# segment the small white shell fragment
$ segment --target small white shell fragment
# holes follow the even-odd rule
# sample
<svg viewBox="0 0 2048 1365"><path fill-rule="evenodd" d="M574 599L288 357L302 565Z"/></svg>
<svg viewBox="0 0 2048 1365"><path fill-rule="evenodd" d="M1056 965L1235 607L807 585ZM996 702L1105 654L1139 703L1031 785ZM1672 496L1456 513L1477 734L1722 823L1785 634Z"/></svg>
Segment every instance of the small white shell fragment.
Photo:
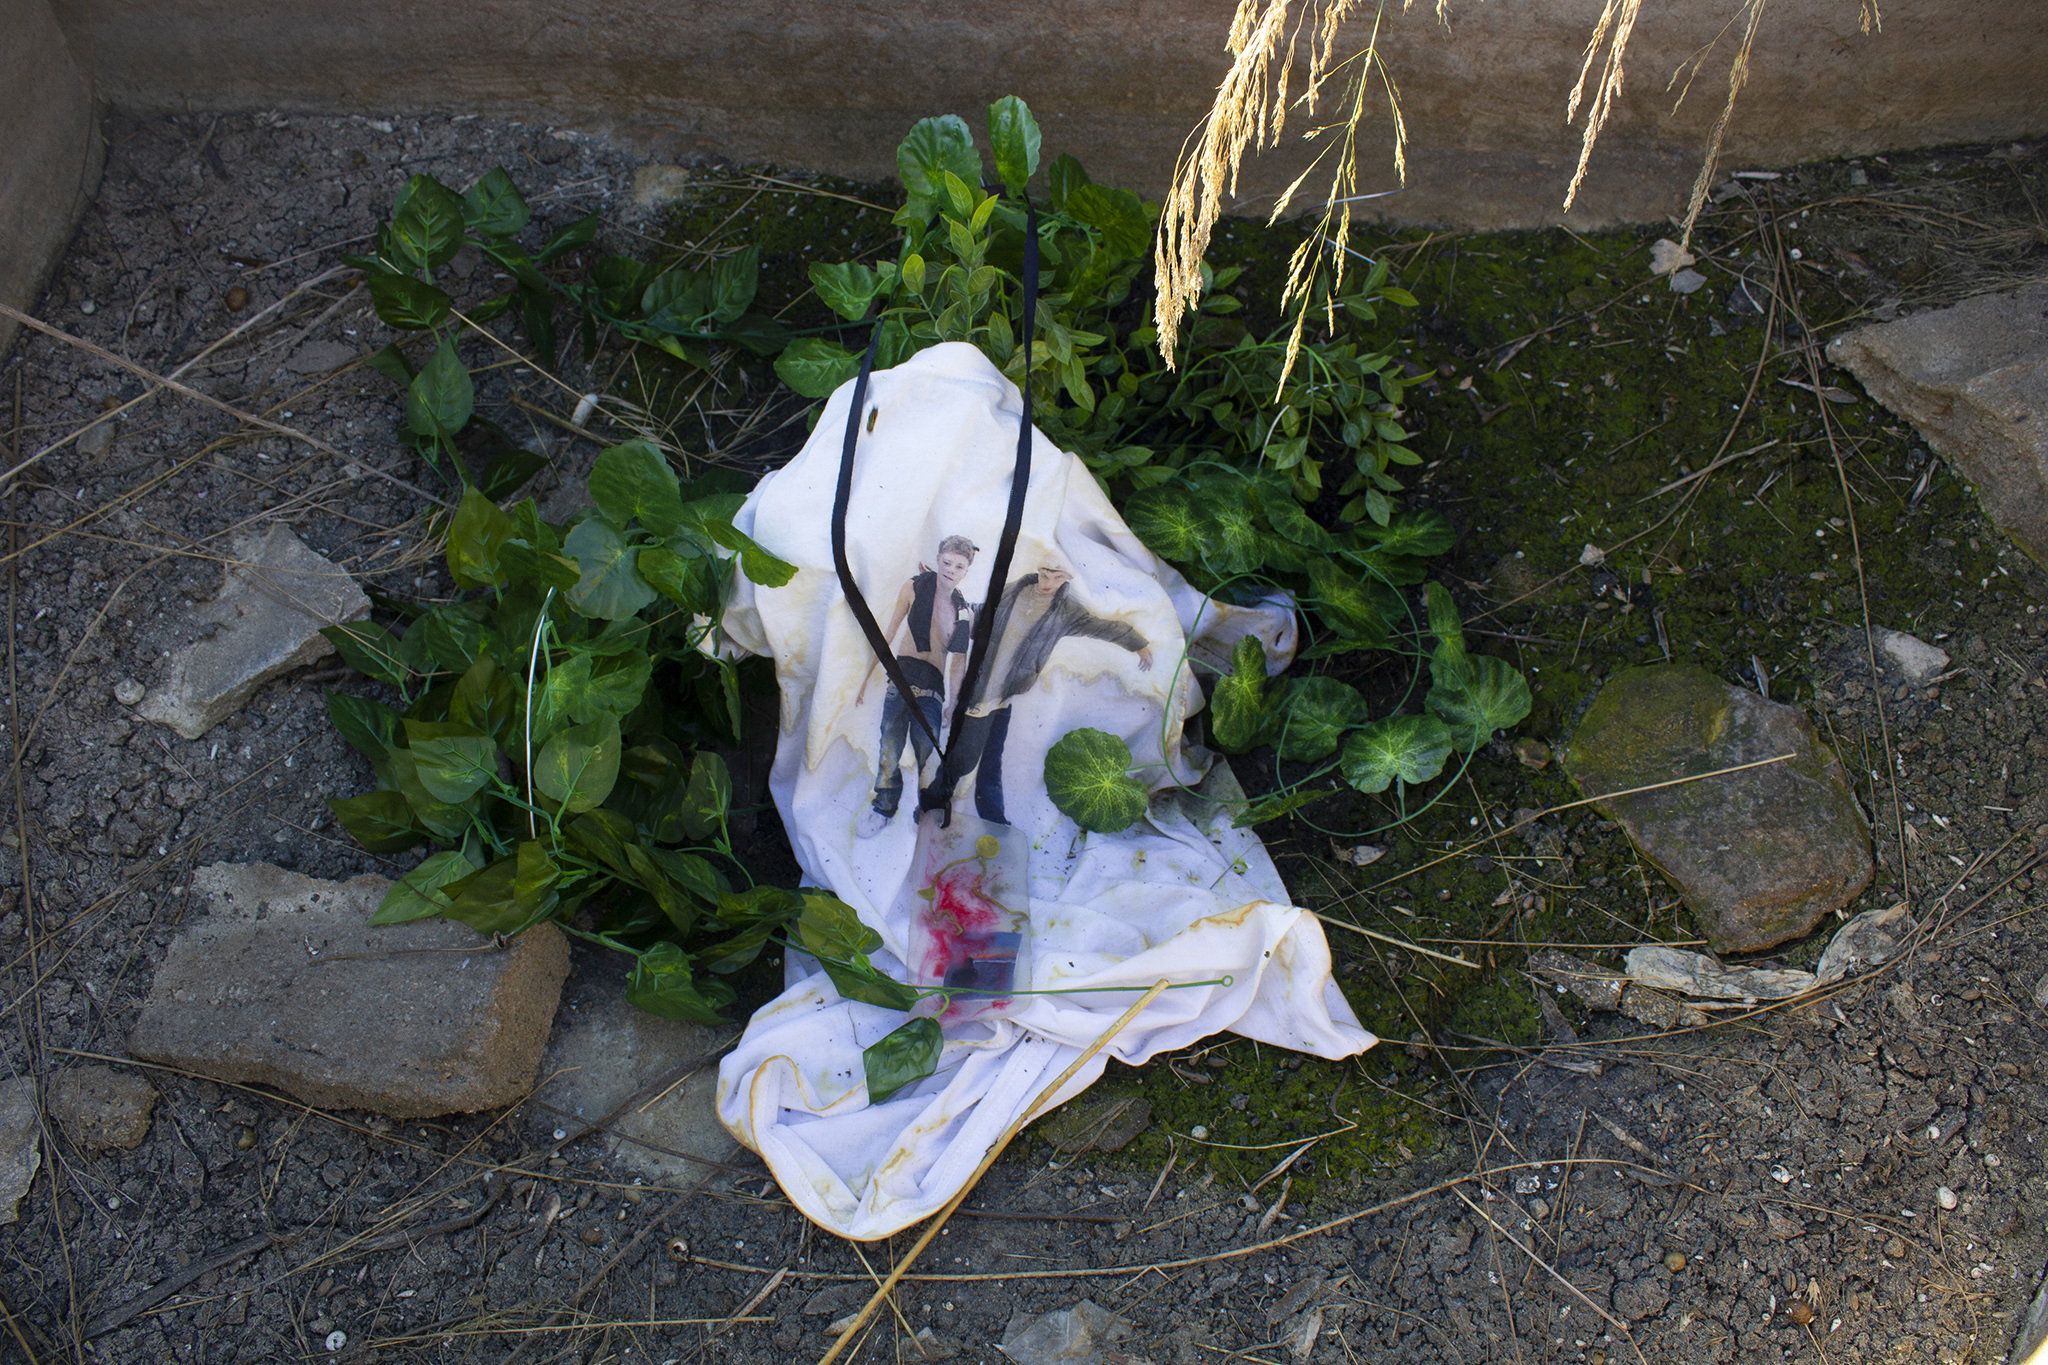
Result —
<svg viewBox="0 0 2048 1365"><path fill-rule="evenodd" d="M1584 547L1578 561L1583 566L1592 567L1603 563L1606 557L1605 551L1588 542Z"/></svg>
<svg viewBox="0 0 2048 1365"><path fill-rule="evenodd" d="M117 701L123 706L133 706L141 702L146 692L144 685L133 678L120 681L114 686L114 694Z"/></svg>
<svg viewBox="0 0 2048 1365"><path fill-rule="evenodd" d="M1695 255L1677 243L1668 239L1660 238L1651 247L1651 268L1653 275L1666 276L1684 267L1694 264L1697 259Z"/></svg>
<svg viewBox="0 0 2048 1365"><path fill-rule="evenodd" d="M324 1340L324 1348L329 1353L339 1352L346 1344L348 1339L345 1332L337 1329L329 1333Z"/></svg>
<svg viewBox="0 0 2048 1365"><path fill-rule="evenodd" d="M1936 1190L1936 1201L1942 1209L1952 1211L1958 1207L1959 1200L1957 1195L1950 1187L1942 1186Z"/></svg>
<svg viewBox="0 0 2048 1365"><path fill-rule="evenodd" d="M1208 1132L1206 1125L1198 1125L1193 1126L1189 1131L1189 1135L1194 1139L1199 1141L1207 1138Z"/></svg>
<svg viewBox="0 0 2048 1365"><path fill-rule="evenodd" d="M590 417L597 409L601 395L593 392L582 396L573 412L571 424L578 427L584 426Z"/></svg>
<svg viewBox="0 0 2048 1365"><path fill-rule="evenodd" d="M1781 1184L1789 1184L1793 1178L1791 1173L1784 1165L1774 1165L1770 1170L1771 1179Z"/></svg>

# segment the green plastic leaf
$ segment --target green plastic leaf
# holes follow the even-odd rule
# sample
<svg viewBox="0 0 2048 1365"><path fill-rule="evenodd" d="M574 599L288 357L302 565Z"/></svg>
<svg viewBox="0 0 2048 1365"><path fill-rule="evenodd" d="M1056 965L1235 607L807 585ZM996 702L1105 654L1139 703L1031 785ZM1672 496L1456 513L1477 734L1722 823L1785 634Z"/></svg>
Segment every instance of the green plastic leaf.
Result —
<svg viewBox="0 0 2048 1365"><path fill-rule="evenodd" d="M592 517L577 524L565 538L564 549L579 565L579 581L567 594L571 602L586 615L611 621L631 617L657 598L657 593L640 575L636 567L637 552L618 532L599 518Z"/></svg>
<svg viewBox="0 0 2048 1365"><path fill-rule="evenodd" d="M1438 687L1459 688L1465 686L1472 676L1461 623L1455 605L1447 590L1440 583L1430 582L1426 589L1428 625L1437 642L1431 661L1432 679Z"/></svg>
<svg viewBox="0 0 2048 1365"><path fill-rule="evenodd" d="M636 561L641 576L655 589L693 614L715 615L720 607L720 579L714 559L702 554L683 555L666 546L642 548Z"/></svg>
<svg viewBox="0 0 2048 1365"><path fill-rule="evenodd" d="M1013 192L1020 192L1038 167L1041 145L1041 131L1024 100L1014 96L1005 96L988 107L988 130L998 179Z"/></svg>
<svg viewBox="0 0 2048 1365"><path fill-rule="evenodd" d="M432 176L422 174L413 176L395 198L389 241L415 266L430 269L446 264L460 249L463 243L465 201Z"/></svg>
<svg viewBox="0 0 2048 1365"><path fill-rule="evenodd" d="M451 576L459 587L470 588L492 587L504 582L505 575L500 563L501 549L514 532L513 520L473 486L465 491L448 531L447 561Z"/></svg>
<svg viewBox="0 0 2048 1365"><path fill-rule="evenodd" d="M474 408L474 384L451 339L444 339L425 365L413 379L407 390L406 417L408 428L421 437L436 438L452 436L468 423Z"/></svg>
<svg viewBox="0 0 2048 1365"><path fill-rule="evenodd" d="M451 315L452 301L449 295L437 287L403 274L370 275L367 282L375 313L385 324L402 331L420 331L437 327Z"/></svg>
<svg viewBox="0 0 2048 1365"><path fill-rule="evenodd" d="M698 980L693 973L691 957L670 941L661 941L641 953L628 980L626 999L634 1006L658 1017L715 1026L728 1022L717 1012L734 1001L735 993L722 982Z"/></svg>
<svg viewBox="0 0 2048 1365"><path fill-rule="evenodd" d="M1250 573L1258 569L1264 558L1261 536L1252 522L1250 505L1240 496L1212 495L1206 501L1201 522L1204 561L1213 572L1223 576L1232 576Z"/></svg>
<svg viewBox="0 0 2048 1365"><path fill-rule="evenodd" d="M1128 260L1143 257L1151 244L1152 224L1137 196L1129 190L1089 184L1070 188L1065 199L1066 212L1101 232L1104 246L1118 257Z"/></svg>
<svg viewBox="0 0 2048 1365"><path fill-rule="evenodd" d="M1426 706L1447 724L1453 741L1461 751L1470 752L1488 743L1495 731L1513 727L1529 714L1532 702L1529 686L1521 674L1506 662L1489 656L1469 656L1465 679L1457 685L1433 685L1425 699Z"/></svg>
<svg viewBox="0 0 2048 1365"><path fill-rule="evenodd" d="M549 669L535 703L536 712L568 716L578 723L588 723L606 714L622 718L639 705L651 676L652 664L647 652L638 649L597 656L577 646L569 658Z"/></svg>
<svg viewBox="0 0 2048 1365"><path fill-rule="evenodd" d="M1171 485L1163 485L1137 494L1126 501L1122 509L1128 526L1150 550L1167 559L1185 563L1194 561L1200 554L1203 541L1202 518L1184 489Z"/></svg>
<svg viewBox="0 0 2048 1365"><path fill-rule="evenodd" d="M663 539L675 534L681 523L682 505L679 479L655 445L651 441L637 439L608 448L597 457L588 479L588 490L593 503L615 527L623 528L635 521Z"/></svg>
<svg viewBox="0 0 2048 1365"><path fill-rule="evenodd" d="M497 774L497 746L492 739L456 722L426 722L406 720L404 726L419 782L437 800L451 805L465 802Z"/></svg>
<svg viewBox="0 0 2048 1365"><path fill-rule="evenodd" d="M508 498L547 465L547 459L541 455L524 449L514 448L503 451L493 458L477 481L477 487L492 501Z"/></svg>
<svg viewBox="0 0 2048 1365"><path fill-rule="evenodd" d="M724 760L716 753L699 750L694 757L678 814L688 839L705 839L721 828L731 800L731 778Z"/></svg>
<svg viewBox="0 0 2048 1365"><path fill-rule="evenodd" d="M554 890L562 875L543 844L536 840L519 842L516 852L514 891L515 904L527 925L547 916L559 899Z"/></svg>
<svg viewBox="0 0 2048 1365"><path fill-rule="evenodd" d="M1243 752L1260 742L1269 722L1268 681L1264 646L1256 636L1246 635L1232 648L1233 673L1217 678L1210 699L1210 737L1218 747L1229 753Z"/></svg>
<svg viewBox="0 0 2048 1365"><path fill-rule="evenodd" d="M943 1050L943 1034L936 1020L928 1017L912 1018L862 1052L869 1104L880 1104L904 1087L935 1073Z"/></svg>
<svg viewBox="0 0 2048 1365"><path fill-rule="evenodd" d="M433 853L417 866L394 881L368 922L373 925L396 924L449 913L454 903L441 889L452 883L467 877L478 870L460 850Z"/></svg>
<svg viewBox="0 0 2048 1365"><path fill-rule="evenodd" d="M327 803L340 824L366 850L373 853L393 853L415 846L426 837L403 795L397 791L379 790L344 799L329 799Z"/></svg>
<svg viewBox="0 0 2048 1365"><path fill-rule="evenodd" d="M759 246L751 243L739 251L718 259L713 268L710 315L720 324L733 324L744 314L755 298L760 272Z"/></svg>
<svg viewBox="0 0 2048 1365"><path fill-rule="evenodd" d="M1449 728L1432 715L1400 715L1375 721L1350 736L1343 748L1342 769L1346 781L1359 791L1373 793L1383 792L1396 780L1412 785L1431 780L1439 774L1454 748Z"/></svg>
<svg viewBox="0 0 2048 1365"><path fill-rule="evenodd" d="M533 258L539 263L547 263L593 240L600 225L600 214L595 211L572 224L547 243Z"/></svg>
<svg viewBox="0 0 2048 1365"><path fill-rule="evenodd" d="M579 852L595 858L620 876L631 879L633 874L625 849L634 840L635 832L631 822L622 815L607 809L595 809L568 822L565 827L570 846Z"/></svg>
<svg viewBox="0 0 2048 1365"><path fill-rule="evenodd" d="M416 372L396 343L390 343L374 353L364 358L363 364L388 378L402 389L410 385Z"/></svg>
<svg viewBox="0 0 2048 1365"><path fill-rule="evenodd" d="M1053 160L1048 172L1048 185L1051 204L1056 211L1065 210L1071 195L1075 189L1092 183L1088 174L1079 161L1071 155L1063 154Z"/></svg>
<svg viewBox="0 0 2048 1365"><path fill-rule="evenodd" d="M1362 540L1389 554L1431 556L1443 554L1452 548L1456 539L1455 532L1446 518L1435 509L1414 509L1394 513L1385 526L1362 525L1354 532Z"/></svg>
<svg viewBox="0 0 2048 1365"><path fill-rule="evenodd" d="M501 746L510 749L518 746L517 728L522 706L523 676L516 681L500 669L492 655L485 653L480 655L457 682L450 699L450 719L481 733L492 736Z"/></svg>
<svg viewBox="0 0 2048 1365"><path fill-rule="evenodd" d="M945 198L944 175L949 172L968 185L978 185L982 179L982 164L967 123L955 114L923 119L916 123L899 146L897 154L898 173L907 192L914 197L936 201Z"/></svg>
<svg viewBox="0 0 2048 1365"><path fill-rule="evenodd" d="M1123 739L1096 729L1082 728L1068 732L1048 749L1044 769L1047 791L1056 806L1085 830L1101 833L1120 833L1143 815L1150 801L1146 789L1129 774L1133 756Z"/></svg>
<svg viewBox="0 0 2048 1365"><path fill-rule="evenodd" d="M806 337L792 341L775 360L774 370L783 383L801 396L814 399L826 398L857 373L860 357L845 347L822 338Z"/></svg>
<svg viewBox="0 0 2048 1365"><path fill-rule="evenodd" d="M711 281L703 273L679 267L663 273L646 286L640 302L646 325L676 334L695 333L712 308Z"/></svg>
<svg viewBox="0 0 2048 1365"><path fill-rule="evenodd" d="M443 843L453 844L463 839L473 825L472 806L466 801L452 802L435 795L420 777L417 758L407 747L390 751L385 760L385 771L412 811L417 822Z"/></svg>
<svg viewBox="0 0 2048 1365"><path fill-rule="evenodd" d="M435 665L441 670L457 673L466 671L485 647L486 629L474 615L457 607L441 606L430 610L410 627L407 634L407 642L416 634Z"/></svg>
<svg viewBox="0 0 2048 1365"><path fill-rule="evenodd" d="M878 971L866 955L883 944L880 934L859 920L852 908L826 892L805 892L805 907L797 924L802 947L818 958L841 997L892 1009L907 1010L917 1002L918 991Z"/></svg>
<svg viewBox="0 0 2048 1365"><path fill-rule="evenodd" d="M373 700L329 691L324 697L331 721L344 740L374 763L381 762L388 750L399 745L399 714L391 708Z"/></svg>
<svg viewBox="0 0 2048 1365"><path fill-rule="evenodd" d="M745 892L727 894L721 897L716 915L717 922L727 928L738 928L739 932L730 939L703 950L698 954L697 964L701 970L722 974L734 972L752 962L780 929L803 910L805 900L796 893L770 886L756 886Z"/></svg>
<svg viewBox="0 0 2048 1365"><path fill-rule="evenodd" d="M533 762L532 779L537 790L562 806L566 813L589 811L602 803L617 780L622 747L618 718L607 713L590 723L572 726L551 736Z"/></svg>
<svg viewBox="0 0 2048 1365"><path fill-rule="evenodd" d="M688 837L680 811L690 769L680 749L671 741L658 737L623 750L619 779L607 801L607 808L630 819L636 832L658 844L673 844Z"/></svg>
<svg viewBox="0 0 2048 1365"><path fill-rule="evenodd" d="M500 165L485 173L463 196L463 217L468 227L486 236L510 237L522 230L530 220L531 212L507 172Z"/></svg>
<svg viewBox="0 0 2048 1365"><path fill-rule="evenodd" d="M874 298L884 285L883 277L870 267L853 263L830 264L813 262L809 267L809 277L821 300L843 318L857 322L865 317Z"/></svg>
<svg viewBox="0 0 2048 1365"><path fill-rule="evenodd" d="M1335 539L1328 531L1309 518L1297 500L1289 492L1261 489L1260 507L1274 533L1299 546L1326 553L1334 552L1337 548Z"/></svg>
<svg viewBox="0 0 2048 1365"><path fill-rule="evenodd" d="M512 856L500 859L481 869L446 885L441 891L450 904L441 913L485 935L516 932L529 922L518 901L519 858Z"/></svg>
<svg viewBox="0 0 2048 1365"><path fill-rule="evenodd" d="M1354 647L1383 647L1392 641L1391 622L1401 609L1400 599L1393 589L1375 580L1368 584L1359 580L1330 560L1317 560L1310 563L1309 574L1312 599L1326 621L1355 643Z"/></svg>
<svg viewBox="0 0 2048 1365"><path fill-rule="evenodd" d="M332 643L349 666L375 680L395 684L403 682L409 674L401 660L401 649L399 639L385 628L366 621L358 621L322 628L320 633Z"/></svg>
<svg viewBox="0 0 2048 1365"><path fill-rule="evenodd" d="M1280 792L1250 804L1233 819L1233 828L1247 828L1291 813L1331 794L1326 788Z"/></svg>
<svg viewBox="0 0 2048 1365"><path fill-rule="evenodd" d="M1279 754L1284 761L1316 762L1336 751L1346 732L1364 722L1368 713L1367 703L1356 689L1334 678L1316 677L1296 681L1285 700Z"/></svg>

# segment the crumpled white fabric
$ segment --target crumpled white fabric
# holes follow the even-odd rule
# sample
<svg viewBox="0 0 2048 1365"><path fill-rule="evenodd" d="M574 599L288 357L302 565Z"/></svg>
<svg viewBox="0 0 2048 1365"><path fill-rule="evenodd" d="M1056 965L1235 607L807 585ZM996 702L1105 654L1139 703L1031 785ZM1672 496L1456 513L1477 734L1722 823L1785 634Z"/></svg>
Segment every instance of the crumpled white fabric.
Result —
<svg viewBox="0 0 2048 1365"><path fill-rule="evenodd" d="M1053 560L1071 567L1073 600L1098 617L1124 623L1150 643L1149 670L1132 648L1098 638L1061 638L1035 685L1013 699L1003 770L1007 820L1029 842L1028 983L1033 989L1125 988L1111 993L1016 995L998 1015L948 1025L939 1072L876 1105L868 1102L861 1051L905 1022L902 1013L843 999L823 972L791 953L788 989L756 1013L719 1072L718 1113L730 1131L762 1156L793 1202L819 1224L850 1239L878 1239L932 1214L959 1189L1010 1123L1155 980L1231 982L1165 991L1059 1092L1060 1103L1090 1086L1112 1057L1134 1065L1222 1030L1334 1059L1374 1044L1331 978L1328 948L1316 918L1293 906L1254 833L1230 828L1235 781L1201 749L1181 744L1181 721L1203 704L1189 662L1222 660L1246 632L1261 635L1276 669L1290 659L1296 638L1290 611L1228 607L1205 599L1133 537L1083 464L1034 431L1033 465L1011 580ZM734 646L775 660L782 696L782 733L770 785L808 883L831 889L884 938L875 962L906 980L914 927L900 907L912 871L918 772L907 770L901 813L868 838L859 829L875 790L884 686L856 700L875 658L840 590L831 555L831 513L852 384L833 395L805 449L752 493L735 524L799 571L780 589L741 583L722 625ZM862 592L885 625L905 581L933 563L940 540L963 533L983 548L958 588L979 609L996 597L987 581L1007 504L1022 401L1016 388L973 346L947 343L871 377L848 517L849 560ZM1085 834L1050 803L1041 779L1047 747L1082 725L1123 736L1156 793L1148 815L1119 835Z"/></svg>

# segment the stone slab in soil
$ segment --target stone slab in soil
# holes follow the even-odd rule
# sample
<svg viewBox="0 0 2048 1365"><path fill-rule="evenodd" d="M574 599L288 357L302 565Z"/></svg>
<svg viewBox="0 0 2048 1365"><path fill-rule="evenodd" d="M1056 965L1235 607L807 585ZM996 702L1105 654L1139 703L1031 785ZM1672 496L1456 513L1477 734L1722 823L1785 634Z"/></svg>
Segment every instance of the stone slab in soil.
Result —
<svg viewBox="0 0 2048 1365"><path fill-rule="evenodd" d="M1828 358L1851 369L1874 398L1912 423L1930 445L1976 488L1986 514L2034 560L2048 567L2048 285L2035 285L2008 293L1982 295L1956 305L1849 332L1828 344Z"/></svg>
<svg viewBox="0 0 2048 1365"><path fill-rule="evenodd" d="M158 1094L146 1079L132 1071L119 1071L106 1066L90 1065L60 1070L48 1080L47 1111L71 1142L83 1148L102 1150L131 1150L142 1143L149 1131Z"/></svg>
<svg viewBox="0 0 2048 1365"><path fill-rule="evenodd" d="M345 571L306 546L289 528L280 524L237 541L235 558L215 599L199 608L198 629L218 628L173 656L166 680L146 695L137 711L143 718L169 727L188 739L196 739L243 706L261 684L335 651L320 629L359 618L370 611L368 598Z"/></svg>
<svg viewBox="0 0 2048 1365"><path fill-rule="evenodd" d="M34 1083L28 1076L0 1080L0 1225L16 1222L20 1202L27 1193L40 1166L40 1144L41 1128Z"/></svg>
<svg viewBox="0 0 2048 1365"><path fill-rule="evenodd" d="M1713 772L1790 753L1789 761L1596 802L1602 811L1622 824L1640 851L1677 885L1715 952L1755 951L1802 936L1830 912L1851 902L1869 883L1874 872L1868 827L1838 758L1819 738L1803 710L1764 699L1693 666L1667 665L1626 669L1607 682L1566 749L1565 766L1582 793L1590 797Z"/></svg>
<svg viewBox="0 0 2048 1365"><path fill-rule="evenodd" d="M693 1183L715 1173L739 1146L717 1117L715 1103L719 1055L733 1033L653 1016L625 1002L626 958L609 952L580 955L564 994L559 1027L546 1052L546 1084L535 1094L534 1122L561 1131L571 1139L604 1121L604 1141L613 1165L653 1179Z"/></svg>
<svg viewBox="0 0 2048 1365"><path fill-rule="evenodd" d="M360 876L345 882L320 881L261 863L212 865L193 874L192 893L210 901L211 916L173 941L129 1041L132 1054L225 1081L274 1085L317 1107L369 1110L406 1118L495 1108L521 1098L533 1081L568 967L567 942L552 925L539 925L501 949L468 927L438 918L372 928L369 918L390 885L384 877Z"/></svg>

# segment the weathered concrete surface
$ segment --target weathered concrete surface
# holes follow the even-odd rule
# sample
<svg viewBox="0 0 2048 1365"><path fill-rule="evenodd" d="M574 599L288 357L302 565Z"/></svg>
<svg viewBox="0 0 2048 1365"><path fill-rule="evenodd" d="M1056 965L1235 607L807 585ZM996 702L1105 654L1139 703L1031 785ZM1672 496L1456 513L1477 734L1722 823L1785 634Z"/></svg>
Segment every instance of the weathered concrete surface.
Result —
<svg viewBox="0 0 2048 1365"><path fill-rule="evenodd" d="M1819 739L1804 710L1764 700L1692 666L1669 665L1626 669L1607 682L1565 750L1565 769L1587 797L1681 779L1790 754L1790 760L1595 803L1625 827L1641 852L1677 885L1715 952L1756 951L1806 934L1828 913L1847 904L1867 886L1874 872L1868 828L1839 760Z"/></svg>
<svg viewBox="0 0 2048 1365"><path fill-rule="evenodd" d="M129 1150L139 1145L148 1134L158 1093L141 1074L92 1064L66 1069L51 1075L47 1089L47 1111L71 1142L83 1148Z"/></svg>
<svg viewBox="0 0 2048 1365"><path fill-rule="evenodd" d="M104 157L91 88L47 0L0 0L0 147L0 268L0 302L26 312L33 312L42 289L98 183ZM18 328L12 320L0 320L0 357L8 352Z"/></svg>
<svg viewBox="0 0 2048 1365"><path fill-rule="evenodd" d="M265 864L217 864L195 872L191 888L210 903L210 916L173 942L129 1040L131 1054L228 1081L270 1084L322 1107L365 1109L405 1118L494 1108L517 1099L532 1085L568 965L566 939L550 924L530 930L503 951L463 925L436 918L374 929L366 923L390 884L383 877L361 876L342 883L315 880Z"/></svg>
<svg viewBox="0 0 2048 1365"><path fill-rule="evenodd" d="M1215 0L1054 0L968 5L936 0L851 5L820 0L706 0L683 8L608 0L489 0L440 7L376 0L343 6L276 6L253 0L63 0L74 43L90 41L109 99L133 110L282 109L386 115L398 109L492 110L593 131L614 128L664 162L716 154L868 177L894 176L893 149L915 118L954 111L980 129L985 105L1006 93L1025 96L1044 123L1046 151L1077 154L1098 179L1160 195L1186 135L1206 111L1224 69L1232 5ZM1882 33L1858 33L1858 0L1772 0L1725 149L1733 164L1771 164L1945 142L2031 136L2048 130L2039 74L2048 68L2048 32L2037 0L1951 0L1939 5L1885 5ZM1387 8L1380 52L1399 85L1410 141L1408 189L1361 207L1403 221L1504 228L1555 221L1577 156L1579 128L1565 123L1566 103L1603 0L1451 0L1444 23L1431 3ZM1628 74L1572 223L1657 220L1680 210L1726 87L1730 7L1666 2L1645 5L1627 56ZM1277 152L1251 165L1237 189L1243 212L1263 212L1319 146L1297 136L1310 119L1297 112ZM1395 188L1384 101L1374 92L1364 192ZM1704 67L1677 111L1667 81L1688 58L1706 52ZM1360 5L1338 43L1346 54L1363 46L1379 12Z"/></svg>
<svg viewBox="0 0 2048 1365"><path fill-rule="evenodd" d="M715 1114L718 1056L736 1034L649 1015L625 1002L626 958L614 952L582 954L564 991L559 1026L547 1050L544 1074L550 1077L530 1106L534 1124L575 1136L612 1114L603 1138L616 1165L651 1178L689 1184L713 1175L739 1146Z"/></svg>
<svg viewBox="0 0 2048 1365"><path fill-rule="evenodd" d="M0 1225L16 1222L19 1202L27 1193L39 1168L41 1127L33 1081L27 1077L0 1079Z"/></svg>
<svg viewBox="0 0 2048 1365"><path fill-rule="evenodd" d="M1828 345L1829 358L1850 368L1874 398L1910 421L1932 447L1976 488L1987 516L2036 562L2048 567L2048 285L2037 285L2007 293L1980 296L1950 307L1848 332Z"/></svg>
<svg viewBox="0 0 2048 1365"><path fill-rule="evenodd" d="M170 727L188 739L196 739L245 704L256 689L273 678L334 652L334 647L319 629L368 614L370 601L343 569L306 547L289 528L278 523L264 533L251 533L238 541L220 594L199 609L200 629L215 626L217 632L188 646L173 658L166 681L146 695L137 711L142 718Z"/></svg>

